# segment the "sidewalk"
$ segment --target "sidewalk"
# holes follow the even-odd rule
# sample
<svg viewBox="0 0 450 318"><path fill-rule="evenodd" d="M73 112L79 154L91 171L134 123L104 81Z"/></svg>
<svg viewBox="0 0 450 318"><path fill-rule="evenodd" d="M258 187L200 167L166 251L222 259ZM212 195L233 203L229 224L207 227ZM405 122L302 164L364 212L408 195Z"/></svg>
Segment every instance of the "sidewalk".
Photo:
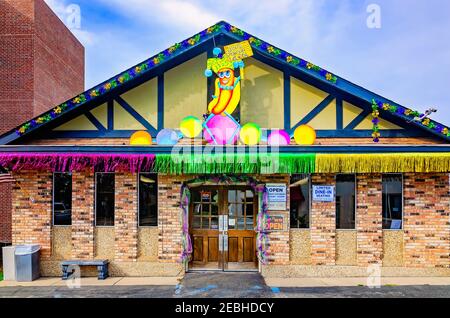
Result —
<svg viewBox="0 0 450 318"><path fill-rule="evenodd" d="M111 277L104 280L99 280L95 277L83 277L80 282L81 286L176 286L181 278L173 277ZM41 278L35 281L31 282L0 281L0 288L5 287L40 287L63 286L68 286L66 285L72 281L64 281L59 277L54 278Z"/></svg>
<svg viewBox="0 0 450 318"><path fill-rule="evenodd" d="M344 287L367 286L367 278L363 277L357 277L353 278L266 278L265 281L268 286L276 288L277 287ZM421 286L425 285L440 286L450 286L450 277L381 277L381 286Z"/></svg>
<svg viewBox="0 0 450 318"><path fill-rule="evenodd" d="M265 278L265 282L270 288L309 287L348 287L367 286L367 278L363 277L359 278ZM105 280L99 280L95 277L86 277L81 279L81 286L177 286L183 277L111 277ZM435 286L450 286L450 277L383 277L381 280L381 286L422 286L426 285ZM54 278L41 278L33 282L0 281L0 288L5 287L36 287L67 286L68 281L63 281L60 277Z"/></svg>

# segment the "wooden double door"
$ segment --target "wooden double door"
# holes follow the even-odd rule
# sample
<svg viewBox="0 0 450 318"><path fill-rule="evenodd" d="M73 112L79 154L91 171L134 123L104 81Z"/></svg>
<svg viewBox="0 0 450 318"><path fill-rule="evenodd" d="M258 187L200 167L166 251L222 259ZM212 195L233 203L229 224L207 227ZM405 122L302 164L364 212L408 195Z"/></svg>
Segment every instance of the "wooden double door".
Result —
<svg viewBox="0 0 450 318"><path fill-rule="evenodd" d="M251 188L241 187L203 187L191 189L190 223L190 231L193 242L193 254L189 269L234 271L251 270L257 269L256 245L256 234L255 230L258 204L257 198Z"/></svg>

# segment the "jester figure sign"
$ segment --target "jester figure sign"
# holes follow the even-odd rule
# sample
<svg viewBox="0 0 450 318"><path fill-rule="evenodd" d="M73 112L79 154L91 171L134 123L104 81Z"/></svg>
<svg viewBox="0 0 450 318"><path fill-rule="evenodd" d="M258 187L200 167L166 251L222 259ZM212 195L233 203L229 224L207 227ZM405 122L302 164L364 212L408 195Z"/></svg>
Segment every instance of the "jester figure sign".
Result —
<svg viewBox="0 0 450 318"><path fill-rule="evenodd" d="M224 47L225 54L222 53L222 49L216 47L213 51L215 58L208 59L205 75L210 78L214 72L217 76L215 83L215 92L208 106L208 112L206 120L203 125L205 138L208 142L216 145L233 144L237 141L240 128L240 124L231 116L239 104L241 96L241 81L244 75L244 63L242 59L253 55L251 47L248 41L242 42L230 45ZM236 76L235 70L240 69L240 75Z"/></svg>
<svg viewBox="0 0 450 318"><path fill-rule="evenodd" d="M215 48L213 52L216 57L214 58L208 59L205 74L208 77L212 76L214 72L218 77L215 82L215 94L213 95L213 99L208 106L208 111L215 115L231 115L237 107L240 101L241 91L241 79L244 73L244 63L242 59L253 55L252 49L248 41L237 43L224 47L225 54L222 54L222 50L219 48ZM240 76L235 76L235 70L239 68L240 70Z"/></svg>

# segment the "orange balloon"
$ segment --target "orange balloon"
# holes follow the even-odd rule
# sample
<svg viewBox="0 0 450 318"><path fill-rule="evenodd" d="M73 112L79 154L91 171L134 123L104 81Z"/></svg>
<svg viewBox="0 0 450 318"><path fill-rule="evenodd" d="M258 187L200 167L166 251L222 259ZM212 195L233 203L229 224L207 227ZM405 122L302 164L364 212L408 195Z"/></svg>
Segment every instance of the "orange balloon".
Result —
<svg viewBox="0 0 450 318"><path fill-rule="evenodd" d="M135 132L130 138L130 145L152 145L152 138L150 134L146 131L137 131L139 132Z"/></svg>

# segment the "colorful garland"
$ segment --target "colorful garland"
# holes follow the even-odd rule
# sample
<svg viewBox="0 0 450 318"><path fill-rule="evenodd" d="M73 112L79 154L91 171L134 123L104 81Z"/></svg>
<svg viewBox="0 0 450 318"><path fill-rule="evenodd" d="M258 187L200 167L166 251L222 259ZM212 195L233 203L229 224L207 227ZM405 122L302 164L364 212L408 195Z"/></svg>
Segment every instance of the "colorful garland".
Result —
<svg viewBox="0 0 450 318"><path fill-rule="evenodd" d="M327 81L335 84L337 81L337 76L318 66L312 63L302 59L294 56L285 51L274 46L256 37L251 35L240 29L229 24L224 22L225 28L227 31L232 33L236 36L243 40L248 40L254 48L258 49L267 53L273 57L280 59L284 61L290 65L298 68L313 71Z"/></svg>
<svg viewBox="0 0 450 318"><path fill-rule="evenodd" d="M53 109L37 117L26 123L16 130L17 135L22 136L31 130L49 122L53 119L58 117L70 110L97 98L143 74L171 58L198 44L202 41L210 38L224 30L228 31L241 38L250 41L253 47L266 52L272 56L283 60L292 66L309 70L315 72L331 83L336 83L337 77L329 72L311 63L296 57L261 40L225 22L221 22L206 29L194 36L181 42L175 44L163 51L140 64L85 92L64 103L57 106Z"/></svg>
<svg viewBox="0 0 450 318"><path fill-rule="evenodd" d="M372 134L373 140L376 143L380 142L379 141L380 134L379 131L379 109L377 104L375 102L372 106L372 112L373 120L372 118L373 128L373 132Z"/></svg>
<svg viewBox="0 0 450 318"><path fill-rule="evenodd" d="M443 135L445 137L450 137L450 131L449 127L444 126L429 118L425 118L419 122L414 120L423 116L423 114L421 113L402 106L392 105L388 103L384 103L380 101L373 99L372 102L372 108L374 111L373 115L376 114L375 110L377 110L379 115L379 110L387 111L398 116L399 116L408 121L413 121L418 124L430 130L432 130ZM375 124L377 117L374 116L374 135L376 133L375 128ZM380 136L378 132L378 141ZM374 136L374 141L376 142Z"/></svg>
<svg viewBox="0 0 450 318"><path fill-rule="evenodd" d="M153 168L155 157L153 154L140 155L120 154L53 154L31 153L14 153L10 154L0 154L0 166L6 168L11 171L16 172L24 170L39 171L67 172L78 171L83 171L87 169L94 169L99 172L129 171L134 172L149 171Z"/></svg>
<svg viewBox="0 0 450 318"><path fill-rule="evenodd" d="M190 262L192 253L193 252L192 241L189 232L189 216L190 194L189 185L203 183L219 185L223 185L244 184L252 188L254 192L259 194L259 204L258 221L255 230L257 233L257 251L259 260L263 264L267 264L268 260L268 252L269 242L268 231L269 227L268 202L268 195L266 186L258 183L254 178L247 176L221 175L214 176L205 176L183 183L181 191L181 199L180 203L182 228L182 252L180 256L180 261L185 265Z"/></svg>

